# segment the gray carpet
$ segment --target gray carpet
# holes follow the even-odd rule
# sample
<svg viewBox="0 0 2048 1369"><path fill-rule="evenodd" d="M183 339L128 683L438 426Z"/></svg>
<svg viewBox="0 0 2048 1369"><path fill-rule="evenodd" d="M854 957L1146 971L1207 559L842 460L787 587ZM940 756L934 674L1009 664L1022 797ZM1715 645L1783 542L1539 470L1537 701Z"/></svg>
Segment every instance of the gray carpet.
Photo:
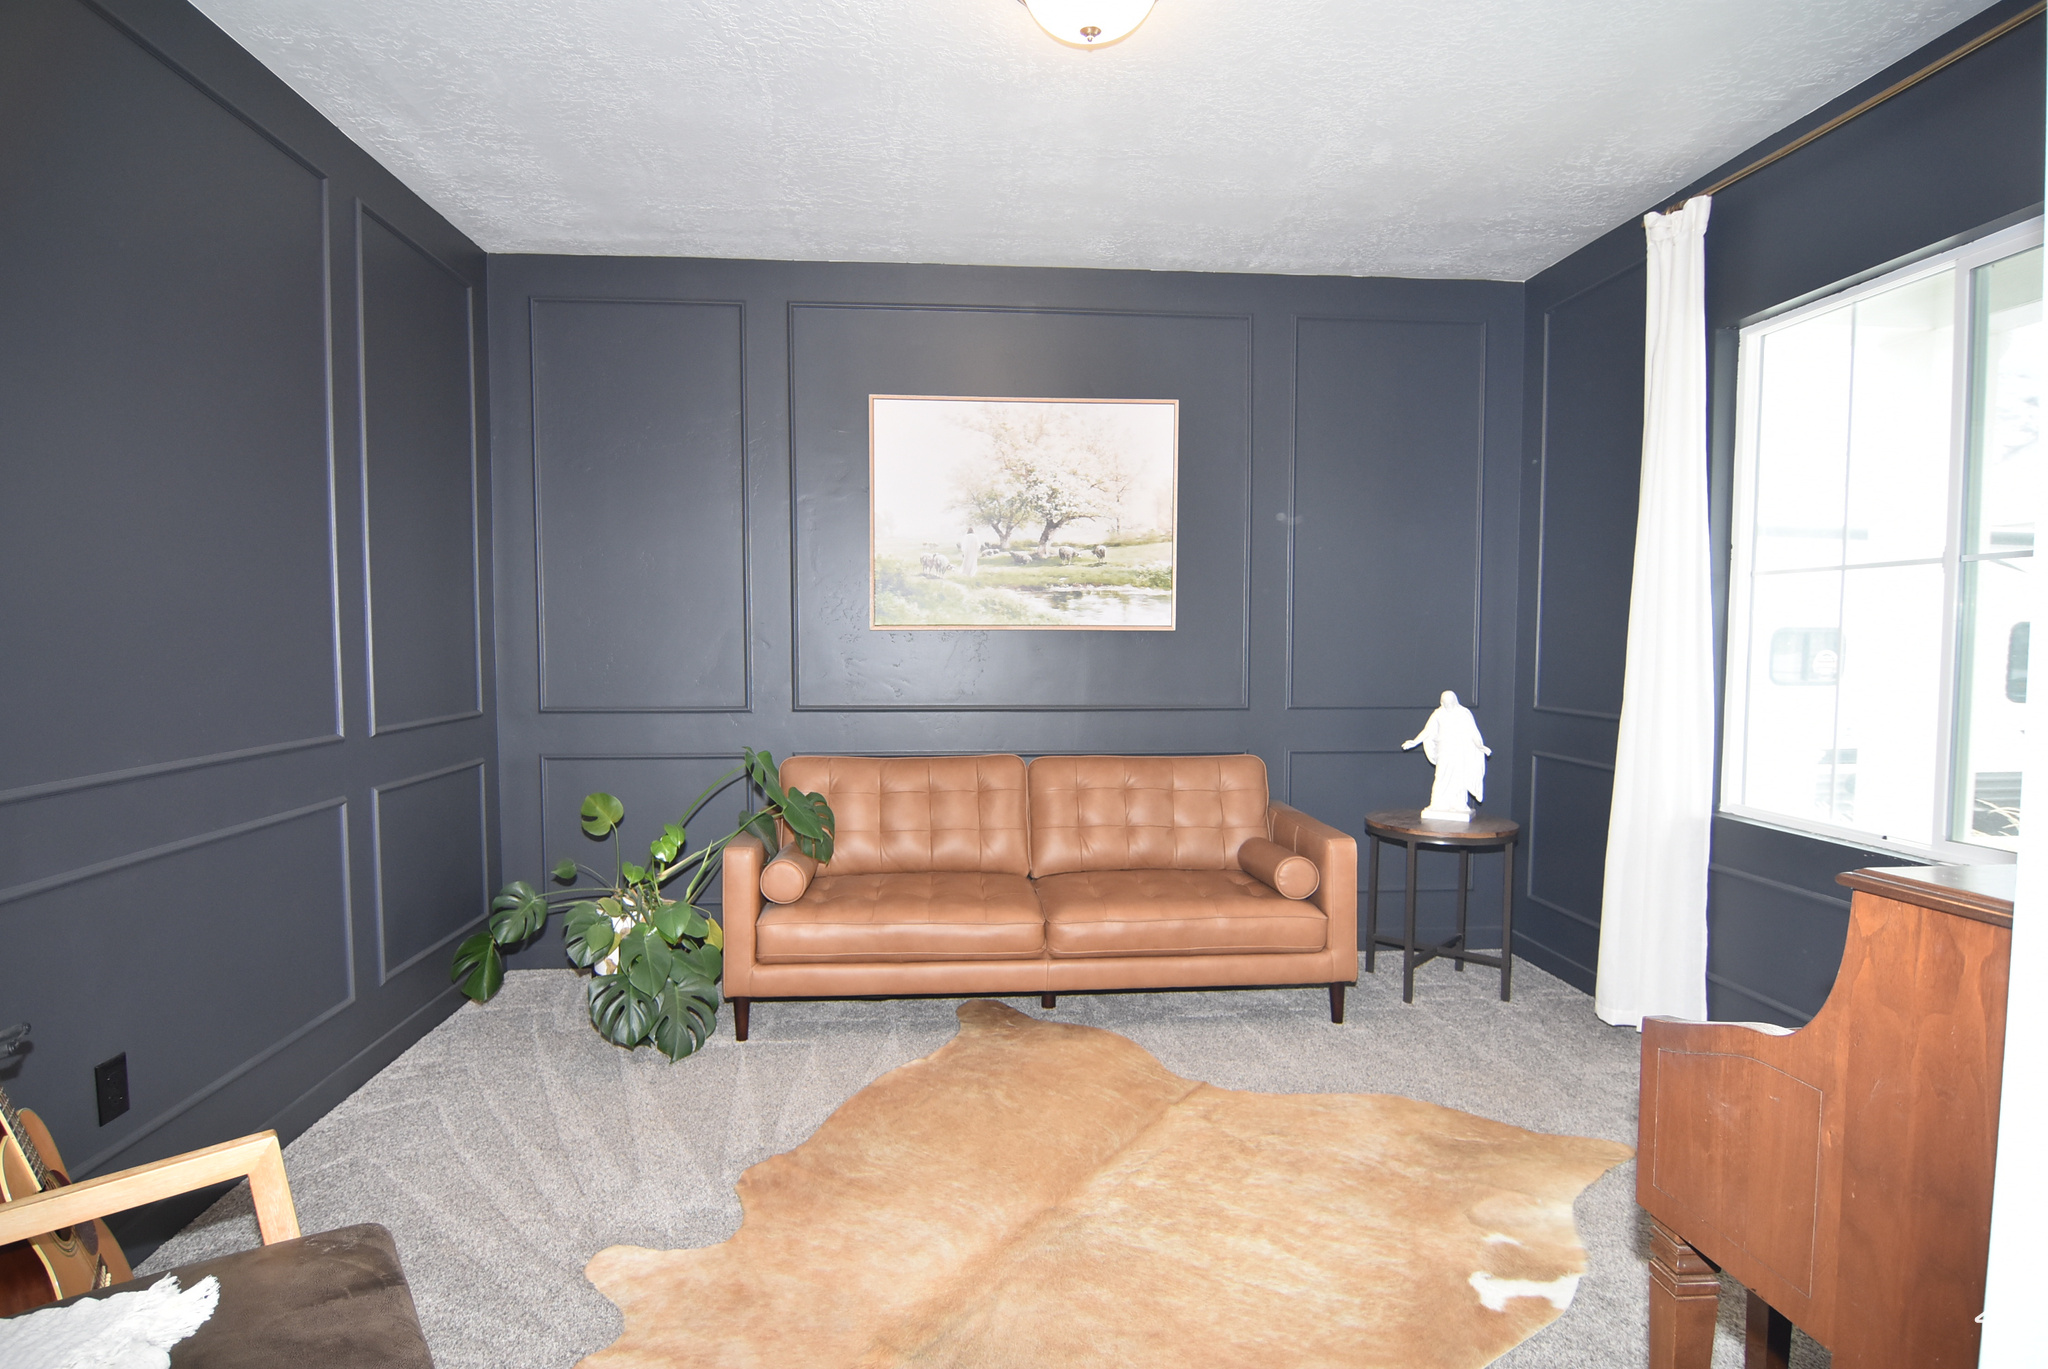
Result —
<svg viewBox="0 0 2048 1369"><path fill-rule="evenodd" d="M689 1248L727 1239L741 1220L733 1185L745 1168L799 1144L845 1099L888 1070L935 1050L955 1034L957 1000L756 1005L752 1040L732 1041L729 1010L706 1050L673 1066L648 1050L628 1054L603 1042L587 1023L580 978L564 970L512 972L494 1003L465 1006L286 1148L287 1169L306 1231L376 1220L393 1231L434 1357L441 1369L558 1369L612 1342L622 1326L616 1309L582 1277L586 1260L610 1244ZM1527 965L1517 965L1514 1003L1498 1002L1496 974L1435 963L1422 968L1413 1007L1400 1003L1398 973L1360 977L1344 1027L1329 1023L1324 989L1064 997L1049 1015L1032 998L1007 1000L1022 1011L1122 1032L1179 1074L1229 1088L1274 1092L1387 1092L1425 1099L1524 1127L1635 1142L1638 1034L1599 1023L1586 996ZM1630 1163L1596 1181L1576 1206L1592 1266L1572 1306L1557 1322L1495 1363L1510 1369L1644 1365L1647 1356L1645 1240ZM257 1243L245 1186L223 1199L144 1263L150 1273ZM1740 1302L1725 1296L1715 1369L1741 1365ZM1820 1369L1828 1356L1799 1337L1794 1369Z"/></svg>

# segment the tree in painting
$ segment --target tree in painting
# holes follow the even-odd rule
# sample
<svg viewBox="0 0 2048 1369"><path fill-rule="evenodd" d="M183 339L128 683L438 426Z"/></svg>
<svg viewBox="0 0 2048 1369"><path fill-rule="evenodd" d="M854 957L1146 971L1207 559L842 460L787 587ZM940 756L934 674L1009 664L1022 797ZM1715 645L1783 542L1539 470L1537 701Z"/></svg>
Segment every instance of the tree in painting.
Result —
<svg viewBox="0 0 2048 1369"><path fill-rule="evenodd" d="M1171 629L1173 621L1177 405L1170 401L965 400L878 396L872 399L874 627L1097 627Z"/></svg>

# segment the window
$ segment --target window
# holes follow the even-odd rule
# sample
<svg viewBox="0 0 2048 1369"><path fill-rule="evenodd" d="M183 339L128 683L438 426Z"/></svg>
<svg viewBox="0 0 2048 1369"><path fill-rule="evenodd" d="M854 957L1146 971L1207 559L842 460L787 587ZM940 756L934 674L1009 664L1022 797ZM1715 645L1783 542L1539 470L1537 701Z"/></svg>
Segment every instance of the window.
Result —
<svg viewBox="0 0 2048 1369"><path fill-rule="evenodd" d="M2040 222L2001 232L1744 329L1741 335L1728 676L1722 779L1723 811L1830 837L1952 859L1993 859L2017 848L2035 502L2041 468L2042 238Z"/></svg>

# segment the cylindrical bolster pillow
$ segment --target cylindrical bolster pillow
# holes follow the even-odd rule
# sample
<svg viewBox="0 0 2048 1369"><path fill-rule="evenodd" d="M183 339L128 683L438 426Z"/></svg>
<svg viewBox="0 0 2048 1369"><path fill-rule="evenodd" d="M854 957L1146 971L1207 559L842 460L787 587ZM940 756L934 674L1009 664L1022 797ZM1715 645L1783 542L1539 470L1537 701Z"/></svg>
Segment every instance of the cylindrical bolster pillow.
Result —
<svg viewBox="0 0 2048 1369"><path fill-rule="evenodd" d="M760 878L760 892L765 899L778 904L794 903L807 891L819 864L815 859L802 853L793 841L783 847L763 869Z"/></svg>
<svg viewBox="0 0 2048 1369"><path fill-rule="evenodd" d="M1241 869L1290 899L1305 899L1315 892L1320 882L1320 872L1312 860L1268 839L1253 837L1243 842L1238 853L1238 862Z"/></svg>

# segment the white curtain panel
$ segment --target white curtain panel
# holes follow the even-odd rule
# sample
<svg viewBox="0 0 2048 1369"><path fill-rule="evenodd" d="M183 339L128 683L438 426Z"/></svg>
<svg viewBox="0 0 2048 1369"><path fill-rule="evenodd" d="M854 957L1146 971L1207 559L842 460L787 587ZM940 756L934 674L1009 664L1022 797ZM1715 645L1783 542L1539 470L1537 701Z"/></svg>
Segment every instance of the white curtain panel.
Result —
<svg viewBox="0 0 2048 1369"><path fill-rule="evenodd" d="M1711 201L1702 195L1669 213L1645 216L1648 255L1643 458L1624 684L1606 859L1595 1008L1605 1022L1640 1027L1645 1016L1706 1017L1707 881L1714 770L1714 709L1707 458L1708 365L1705 308L1705 236Z"/></svg>

